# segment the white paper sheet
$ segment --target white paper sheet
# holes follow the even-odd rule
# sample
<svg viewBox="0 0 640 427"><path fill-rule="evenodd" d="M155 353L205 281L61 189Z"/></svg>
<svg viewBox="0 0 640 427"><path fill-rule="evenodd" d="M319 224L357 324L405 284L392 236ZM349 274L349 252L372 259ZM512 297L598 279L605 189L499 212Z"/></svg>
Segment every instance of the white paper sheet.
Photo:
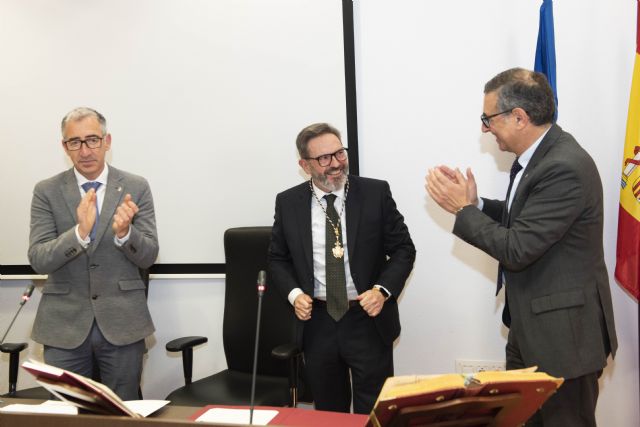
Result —
<svg viewBox="0 0 640 427"><path fill-rule="evenodd" d="M66 402L54 400L50 400L39 404L13 404L0 408L0 412L26 413L61 414L74 415L78 413L77 407ZM169 401L163 400L135 400L123 402L129 409L144 417L146 417L169 403Z"/></svg>
<svg viewBox="0 0 640 427"><path fill-rule="evenodd" d="M50 400L39 404L11 404L4 407L0 408L0 412L23 413L57 414L74 415L78 413L77 407L61 401Z"/></svg>
<svg viewBox="0 0 640 427"><path fill-rule="evenodd" d="M146 417L151 414L163 407L170 402L166 400L132 400L130 401L124 401L125 405L132 411L142 416L142 417Z"/></svg>
<svg viewBox="0 0 640 427"><path fill-rule="evenodd" d="M250 409L213 408L208 410L202 415L196 419L196 422L224 423L227 424L249 424L250 416ZM279 412L275 410L254 410L253 415L253 425L267 425Z"/></svg>

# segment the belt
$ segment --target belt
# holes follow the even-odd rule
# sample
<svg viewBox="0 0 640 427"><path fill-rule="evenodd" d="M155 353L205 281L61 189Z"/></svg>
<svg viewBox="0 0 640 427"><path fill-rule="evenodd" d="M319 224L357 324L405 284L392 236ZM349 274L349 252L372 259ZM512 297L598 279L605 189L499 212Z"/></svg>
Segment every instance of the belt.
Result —
<svg viewBox="0 0 640 427"><path fill-rule="evenodd" d="M314 305L317 305L322 307L326 307L327 301L315 298L313 300ZM357 306L361 305L359 300L349 300L348 303L349 308Z"/></svg>

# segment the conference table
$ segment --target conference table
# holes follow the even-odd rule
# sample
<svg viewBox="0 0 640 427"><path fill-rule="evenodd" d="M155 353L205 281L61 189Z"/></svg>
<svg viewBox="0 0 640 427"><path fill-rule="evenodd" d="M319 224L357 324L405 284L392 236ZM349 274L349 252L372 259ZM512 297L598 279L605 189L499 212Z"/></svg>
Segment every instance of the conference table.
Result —
<svg viewBox="0 0 640 427"><path fill-rule="evenodd" d="M25 413L6 413L0 412L0 427L148 427L192 427L200 425L212 425L236 427L240 424L217 424L194 422L196 418L210 408L216 407L227 408L248 408L244 407L222 405L208 406L204 408L184 406L167 405L147 418L134 418L118 416L86 414L72 415L33 414ZM311 427L329 426L352 427L365 427L369 416L357 414L347 414L296 408L283 408L261 407L255 409L276 409L280 413L267 425L274 426L288 426ZM30 404L39 404L42 400L15 399L2 397L0 407L15 403Z"/></svg>

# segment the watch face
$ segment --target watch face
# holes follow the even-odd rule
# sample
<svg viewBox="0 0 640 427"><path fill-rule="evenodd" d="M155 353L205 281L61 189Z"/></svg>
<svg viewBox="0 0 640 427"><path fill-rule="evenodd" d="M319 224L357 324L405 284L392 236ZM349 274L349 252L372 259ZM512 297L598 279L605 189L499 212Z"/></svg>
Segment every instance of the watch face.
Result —
<svg viewBox="0 0 640 427"><path fill-rule="evenodd" d="M390 296L389 292L385 289L380 286L379 286L377 287L376 287L382 294L385 298L389 298Z"/></svg>

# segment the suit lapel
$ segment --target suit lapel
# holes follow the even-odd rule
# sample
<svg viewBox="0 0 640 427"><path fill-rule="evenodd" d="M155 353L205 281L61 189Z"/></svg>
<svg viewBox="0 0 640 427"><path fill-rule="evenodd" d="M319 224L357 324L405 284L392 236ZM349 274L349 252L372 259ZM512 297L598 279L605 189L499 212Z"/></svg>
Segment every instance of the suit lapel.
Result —
<svg viewBox="0 0 640 427"><path fill-rule="evenodd" d="M294 200L295 205L291 207L296 210L296 218L298 223L297 229L301 231L301 241L303 248L303 254L312 275L313 275L313 252L312 241L311 218L311 192L309 188L309 184L308 182L301 186L296 198Z"/></svg>
<svg viewBox="0 0 640 427"><path fill-rule="evenodd" d="M109 166L109 170L106 189L102 207L100 210L100 217L96 234L96 244L91 246L95 248L106 232L110 228L112 224L111 220L126 191L122 182L123 178L117 169Z"/></svg>
<svg viewBox="0 0 640 427"><path fill-rule="evenodd" d="M78 220L77 217L77 208L81 200L80 191L73 169L70 169L64 174L62 182L61 191L64 198L65 202L74 221L77 225Z"/></svg>
<svg viewBox="0 0 640 427"><path fill-rule="evenodd" d="M352 261L355 252L356 238L358 231L362 203L361 202L361 198L362 196L357 178L350 175L349 178L349 186L346 203L346 208L347 242L349 257Z"/></svg>
<svg viewBox="0 0 640 427"><path fill-rule="evenodd" d="M522 205L526 198L523 196L523 192L528 188L528 182L529 176L544 157L549 150L558 139L562 133L562 130L559 125L553 124L535 151L531 159L524 170L518 186L515 192L511 210L509 212L509 217L508 222L511 223L511 219L515 217L520 210Z"/></svg>

